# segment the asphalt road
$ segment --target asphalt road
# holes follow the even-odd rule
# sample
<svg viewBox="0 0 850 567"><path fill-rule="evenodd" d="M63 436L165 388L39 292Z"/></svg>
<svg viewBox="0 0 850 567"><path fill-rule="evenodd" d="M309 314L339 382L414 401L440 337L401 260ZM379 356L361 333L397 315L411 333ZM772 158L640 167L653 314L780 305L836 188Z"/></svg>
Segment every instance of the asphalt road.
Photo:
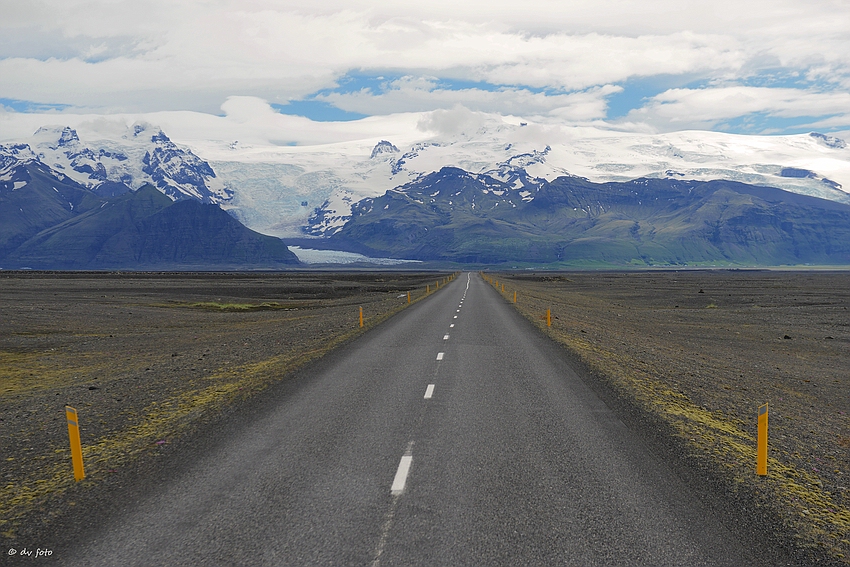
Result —
<svg viewBox="0 0 850 567"><path fill-rule="evenodd" d="M753 565L743 544L706 509L664 462L660 462L572 370L556 346L538 333L476 274L462 274L451 284L312 366L300 380L299 387L241 426L225 433L192 463L127 506L119 518L91 534L74 549L60 550L62 564L110 566L261 565Z"/></svg>

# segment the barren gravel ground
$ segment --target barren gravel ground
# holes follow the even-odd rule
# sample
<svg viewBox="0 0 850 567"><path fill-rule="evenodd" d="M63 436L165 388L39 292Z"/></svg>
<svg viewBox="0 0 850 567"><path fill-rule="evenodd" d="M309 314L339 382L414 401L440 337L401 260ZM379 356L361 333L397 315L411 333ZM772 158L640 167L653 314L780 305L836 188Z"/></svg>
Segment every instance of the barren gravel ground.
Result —
<svg viewBox="0 0 850 567"><path fill-rule="evenodd" d="M359 326L359 306L363 308L366 329L407 306L407 291L414 302L424 296L427 284L432 290L447 274L321 274L121 274L0 272L0 453L2 477L0 492L0 532L5 548L38 545L38 538L92 489L138 464L154 460L174 441L215 420L222 411L260 392L298 367L364 331ZM73 405L79 413L86 479L74 484L64 406Z"/></svg>
<svg viewBox="0 0 850 567"><path fill-rule="evenodd" d="M561 342L593 373L615 391L670 426L697 461L714 472L732 500L744 494L752 504L754 516L770 513L782 529L796 538L796 545L850 565L850 352L850 273L755 271L686 271L682 272L532 274L486 274L510 302L517 290L517 308L555 340ZM757 407L769 402L769 475L765 478L755 476ZM546 327L545 312L551 308L552 326Z"/></svg>

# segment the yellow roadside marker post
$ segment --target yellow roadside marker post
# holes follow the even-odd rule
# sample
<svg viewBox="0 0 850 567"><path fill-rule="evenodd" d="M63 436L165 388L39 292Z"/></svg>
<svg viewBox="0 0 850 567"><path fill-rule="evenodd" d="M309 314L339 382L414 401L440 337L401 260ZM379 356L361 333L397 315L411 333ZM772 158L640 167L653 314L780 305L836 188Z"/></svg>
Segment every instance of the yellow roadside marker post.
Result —
<svg viewBox="0 0 850 567"><path fill-rule="evenodd" d="M768 404L766 403L758 408L758 428L757 451L757 475L762 476L767 476L767 455L768 433Z"/></svg>
<svg viewBox="0 0 850 567"><path fill-rule="evenodd" d="M364 326L363 315L363 310L362 305L359 309L359 326L362 328Z"/></svg>
<svg viewBox="0 0 850 567"><path fill-rule="evenodd" d="M551 327L551 313L550 309L547 309L546 313L547 327Z"/></svg>
<svg viewBox="0 0 850 567"><path fill-rule="evenodd" d="M83 465L79 427L79 423L76 409L70 406L65 407L71 448L71 452L75 481L81 481L85 476Z"/></svg>
<svg viewBox="0 0 850 567"><path fill-rule="evenodd" d="M515 305L517 302L517 293L518 292L514 291L513 302Z"/></svg>
<svg viewBox="0 0 850 567"><path fill-rule="evenodd" d="M407 303L410 304L411 302L410 293L408 290L407 295Z"/></svg>
<svg viewBox="0 0 850 567"><path fill-rule="evenodd" d="M430 293L430 285L426 285L426 294L429 293Z"/></svg>

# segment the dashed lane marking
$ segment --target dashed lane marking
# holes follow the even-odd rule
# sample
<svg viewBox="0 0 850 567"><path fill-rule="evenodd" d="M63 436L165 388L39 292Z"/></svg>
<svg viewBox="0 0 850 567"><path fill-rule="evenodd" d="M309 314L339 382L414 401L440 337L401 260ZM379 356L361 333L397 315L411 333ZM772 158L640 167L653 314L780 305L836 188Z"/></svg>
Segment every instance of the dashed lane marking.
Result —
<svg viewBox="0 0 850 567"><path fill-rule="evenodd" d="M391 493L394 495L400 495L404 490L406 482L412 463L412 455L406 453L401 459L394 479L391 488Z"/></svg>
<svg viewBox="0 0 850 567"><path fill-rule="evenodd" d="M444 356L444 354L443 352L439 352L437 355L436 360L439 361L443 360Z"/></svg>
<svg viewBox="0 0 850 567"><path fill-rule="evenodd" d="M443 340L447 340L449 339L449 335L447 333L445 336L444 334Z"/></svg>
<svg viewBox="0 0 850 567"><path fill-rule="evenodd" d="M432 398L435 386L434 384L429 384L426 389L424 397L424 399L430 399Z"/></svg>

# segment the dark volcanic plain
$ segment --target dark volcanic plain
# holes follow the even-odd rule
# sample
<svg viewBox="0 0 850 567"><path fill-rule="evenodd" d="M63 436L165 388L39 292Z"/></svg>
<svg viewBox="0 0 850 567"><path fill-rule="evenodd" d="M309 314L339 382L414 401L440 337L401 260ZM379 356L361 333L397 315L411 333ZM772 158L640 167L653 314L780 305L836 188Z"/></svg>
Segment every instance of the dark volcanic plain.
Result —
<svg viewBox="0 0 850 567"><path fill-rule="evenodd" d="M97 509L100 488L134 482L146 470L157 469L157 462L179 440L191 442L192 433L216 423L227 412L289 376L293 371L407 306L407 291L415 302L447 274L432 273L281 273L277 274L0 272L0 472L0 528L5 554L10 547L44 547L75 506ZM80 420L86 480L74 483L64 405L76 407ZM363 306L364 328L359 328L359 308Z"/></svg>
<svg viewBox="0 0 850 567"><path fill-rule="evenodd" d="M568 348L606 398L643 423L654 423L679 449L670 454L688 454L688 468L702 471L693 482L711 481L720 501L744 506L755 527L766 520L792 538L788 543L843 564L850 564L850 302L850 272L807 272L709 270L705 271L606 273L592 272L562 274L488 274L511 303L517 290L517 308L544 332ZM754 475L758 406L769 402L769 475L763 478ZM545 310L551 309L553 326L546 328Z"/></svg>
<svg viewBox="0 0 850 567"><path fill-rule="evenodd" d="M358 325L358 307L363 306L367 329L407 306L406 292L418 300L446 274L303 273L267 274L55 273L0 273L0 472L0 531L3 549L44 546L57 538L56 529L75 533L69 522L84 519L78 508L100 510L111 491L139 481L202 431L226 422L233 409L263 398L265 391L288 381L296 369L362 332ZM759 530L776 528L777 544L802 549L801 565L821 557L825 563L850 563L850 375L850 273L746 271L657 272L487 275L505 285L506 302L518 291L518 309L570 352L588 382L631 423L652 431L695 472L694 482L706 482L716 505L741 509ZM63 408L68 403L80 414L87 479L74 484ZM766 479L754 476L756 408L770 402L770 474ZM552 309L553 326L546 328L545 309Z"/></svg>

